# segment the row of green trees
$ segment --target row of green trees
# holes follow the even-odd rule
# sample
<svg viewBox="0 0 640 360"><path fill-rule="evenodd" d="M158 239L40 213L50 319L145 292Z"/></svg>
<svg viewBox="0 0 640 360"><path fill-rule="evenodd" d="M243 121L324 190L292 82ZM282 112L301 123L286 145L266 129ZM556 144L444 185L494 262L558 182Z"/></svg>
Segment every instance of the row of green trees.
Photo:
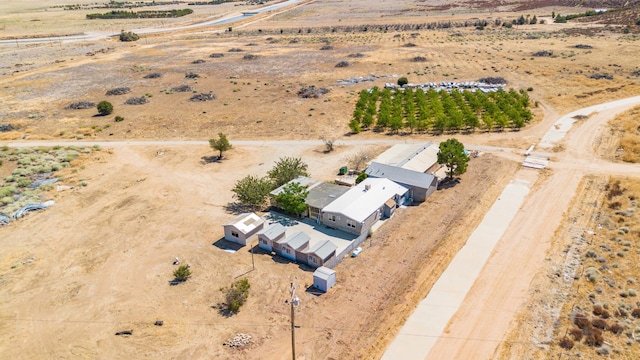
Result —
<svg viewBox="0 0 640 360"><path fill-rule="evenodd" d="M120 10L113 10L109 12L100 14L99 13L89 14L86 15L86 18L91 20L94 19L126 19L149 18L172 18L185 16L193 13L193 9L178 9L174 10L141 11L137 12Z"/></svg>
<svg viewBox="0 0 640 360"><path fill-rule="evenodd" d="M451 91L429 89L425 91L420 88L414 90L409 88L399 91L386 88L382 90L375 88L361 91L349 126L353 133L371 129L375 131L396 133L404 129L411 133L415 131L440 133L447 132L474 131L479 128L489 131L511 128L520 129L534 117L530 109L530 99L526 91L503 90L487 93L480 91L459 90L455 89Z"/></svg>

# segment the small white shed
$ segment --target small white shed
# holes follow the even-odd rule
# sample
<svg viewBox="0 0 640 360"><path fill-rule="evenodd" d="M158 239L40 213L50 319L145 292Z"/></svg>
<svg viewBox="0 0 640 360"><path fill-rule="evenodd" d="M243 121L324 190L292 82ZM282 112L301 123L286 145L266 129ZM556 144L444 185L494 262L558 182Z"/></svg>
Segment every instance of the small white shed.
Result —
<svg viewBox="0 0 640 360"><path fill-rule="evenodd" d="M327 292L330 288L334 286L336 282L336 271L333 270L327 267L322 266L322 267L317 268L313 274L313 286L322 291Z"/></svg>

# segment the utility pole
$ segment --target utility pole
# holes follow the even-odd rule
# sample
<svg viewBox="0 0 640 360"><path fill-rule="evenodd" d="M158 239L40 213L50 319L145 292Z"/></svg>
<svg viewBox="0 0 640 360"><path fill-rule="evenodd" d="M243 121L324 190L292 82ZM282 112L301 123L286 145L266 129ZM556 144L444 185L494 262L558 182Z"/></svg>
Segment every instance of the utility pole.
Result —
<svg viewBox="0 0 640 360"><path fill-rule="evenodd" d="M296 359L295 350L295 309L299 304L299 298L295 297L295 292L296 288L294 283L291 281L291 287L290 291L291 297L289 300L285 300L285 304L286 303L290 304L291 312L291 330L292 352L292 359L294 360Z"/></svg>

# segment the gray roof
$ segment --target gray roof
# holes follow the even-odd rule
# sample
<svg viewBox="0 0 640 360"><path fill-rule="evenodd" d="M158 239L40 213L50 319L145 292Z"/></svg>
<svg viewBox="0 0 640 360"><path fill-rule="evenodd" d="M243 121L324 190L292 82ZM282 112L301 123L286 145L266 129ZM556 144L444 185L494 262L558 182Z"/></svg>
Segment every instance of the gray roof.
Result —
<svg viewBox="0 0 640 360"><path fill-rule="evenodd" d="M333 252L338 248L335 244L329 240L324 240L314 245L311 249L306 252L309 254L314 254L320 258L324 260Z"/></svg>
<svg viewBox="0 0 640 360"><path fill-rule="evenodd" d="M309 242L310 238L306 233L300 231L300 232L295 233L278 242L280 244L285 245L285 244L294 249L297 250Z"/></svg>
<svg viewBox="0 0 640 360"><path fill-rule="evenodd" d="M389 165L382 164L377 162L372 162L366 170L368 176L376 178L386 178L397 183L404 184L410 186L418 187L427 189L434 180L434 175Z"/></svg>
<svg viewBox="0 0 640 360"><path fill-rule="evenodd" d="M351 187L343 186L324 182L307 190L308 191L308 195L305 200L308 205L312 207L321 209L328 205L350 189Z"/></svg>
<svg viewBox="0 0 640 360"><path fill-rule="evenodd" d="M314 271L313 276L324 280L328 280L330 276L335 274L337 272L336 271L326 267L322 266L323 267L319 267Z"/></svg>
<svg viewBox="0 0 640 360"><path fill-rule="evenodd" d="M258 235L263 235L267 238L271 240L275 239L275 238L284 233L285 233L285 227L279 223L276 223L278 222L270 224L270 225L259 232L258 231Z"/></svg>

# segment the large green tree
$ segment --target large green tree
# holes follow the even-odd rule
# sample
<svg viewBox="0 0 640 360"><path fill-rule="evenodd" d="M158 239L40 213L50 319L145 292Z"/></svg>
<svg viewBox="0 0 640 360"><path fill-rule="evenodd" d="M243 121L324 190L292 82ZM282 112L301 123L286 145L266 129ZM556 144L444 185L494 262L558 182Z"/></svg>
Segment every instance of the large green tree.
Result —
<svg viewBox="0 0 640 360"><path fill-rule="evenodd" d="M267 177L262 177L262 178L255 176L249 175L235 183L234 187L232 190L235 194L235 196L240 203L256 207L264 205L269 194L272 189L272 181Z"/></svg>
<svg viewBox="0 0 640 360"><path fill-rule="evenodd" d="M447 166L447 179L453 179L453 176L461 175L465 173L467 169L467 165L470 157L465 152L464 145L455 138L451 138L444 142L440 143L437 157L438 163Z"/></svg>
<svg viewBox="0 0 640 360"><path fill-rule="evenodd" d="M221 133L218 134L218 139L210 139L209 141L210 147L214 150L219 151L219 158L222 158L223 152L232 149L232 146L228 140L225 134Z"/></svg>
<svg viewBox="0 0 640 360"><path fill-rule="evenodd" d="M294 179L299 176L309 176L307 171L308 165L298 157L284 157L279 159L272 169L268 173L268 177L272 180L274 188L279 187Z"/></svg>
<svg viewBox="0 0 640 360"><path fill-rule="evenodd" d="M296 182L292 182L284 186L283 190L275 197L275 199L279 206L288 213L296 215L299 215L305 212L308 206L309 205L304 202L309 193L305 187Z"/></svg>

